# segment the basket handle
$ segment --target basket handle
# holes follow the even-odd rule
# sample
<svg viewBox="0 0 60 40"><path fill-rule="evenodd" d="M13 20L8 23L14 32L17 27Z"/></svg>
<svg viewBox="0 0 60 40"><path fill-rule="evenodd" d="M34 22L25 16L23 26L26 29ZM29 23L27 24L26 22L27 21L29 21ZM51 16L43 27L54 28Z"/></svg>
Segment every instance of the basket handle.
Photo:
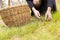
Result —
<svg viewBox="0 0 60 40"><path fill-rule="evenodd" d="M10 6L11 0L8 0L8 6ZM19 4L21 2L18 0Z"/></svg>
<svg viewBox="0 0 60 40"><path fill-rule="evenodd" d="M10 0L8 0L8 6L10 6Z"/></svg>

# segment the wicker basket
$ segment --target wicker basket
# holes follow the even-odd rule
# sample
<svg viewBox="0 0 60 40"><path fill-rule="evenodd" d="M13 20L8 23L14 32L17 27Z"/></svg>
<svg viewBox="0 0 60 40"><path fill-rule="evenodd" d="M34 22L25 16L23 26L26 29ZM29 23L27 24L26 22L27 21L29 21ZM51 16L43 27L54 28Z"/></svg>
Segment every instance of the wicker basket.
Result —
<svg viewBox="0 0 60 40"><path fill-rule="evenodd" d="M20 6L7 7L9 8L2 9L0 10L0 14L4 22L7 26L18 26L23 25L29 22L30 21L31 13L30 15L30 10L28 6L29 5L19 5Z"/></svg>

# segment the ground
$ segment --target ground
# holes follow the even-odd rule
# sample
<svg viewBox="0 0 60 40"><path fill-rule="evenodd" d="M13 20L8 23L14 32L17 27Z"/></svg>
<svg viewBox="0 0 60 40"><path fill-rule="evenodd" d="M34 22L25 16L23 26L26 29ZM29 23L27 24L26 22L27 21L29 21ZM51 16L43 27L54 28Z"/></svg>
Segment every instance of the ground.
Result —
<svg viewBox="0 0 60 40"><path fill-rule="evenodd" d="M60 0L57 0L57 12L53 13L53 19L50 21L45 21L44 19L44 15L42 16L43 20L42 21L34 18L35 17L32 17L33 21L23 26L19 27L4 27L3 22L1 22L2 21L0 17L0 21L0 40L60 40Z"/></svg>

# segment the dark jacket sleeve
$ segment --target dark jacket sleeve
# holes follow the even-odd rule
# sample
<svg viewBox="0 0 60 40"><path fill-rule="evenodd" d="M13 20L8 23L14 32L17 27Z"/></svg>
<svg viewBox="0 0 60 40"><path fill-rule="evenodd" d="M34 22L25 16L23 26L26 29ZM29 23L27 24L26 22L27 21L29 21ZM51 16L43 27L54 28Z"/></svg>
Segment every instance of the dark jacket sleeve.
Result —
<svg viewBox="0 0 60 40"><path fill-rule="evenodd" d="M51 7L54 12L56 9L56 0L48 0L48 2L47 7Z"/></svg>
<svg viewBox="0 0 60 40"><path fill-rule="evenodd" d="M33 0L26 0L30 8L32 9L33 6L34 8L33 1Z"/></svg>
<svg viewBox="0 0 60 40"><path fill-rule="evenodd" d="M51 7L52 9L53 5L53 1L51 0L47 0L47 7Z"/></svg>

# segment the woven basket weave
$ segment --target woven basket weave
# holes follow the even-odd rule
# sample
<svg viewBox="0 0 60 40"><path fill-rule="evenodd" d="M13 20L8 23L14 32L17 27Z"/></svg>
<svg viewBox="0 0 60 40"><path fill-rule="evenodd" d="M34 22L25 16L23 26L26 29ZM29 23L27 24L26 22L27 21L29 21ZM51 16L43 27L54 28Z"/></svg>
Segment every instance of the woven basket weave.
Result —
<svg viewBox="0 0 60 40"><path fill-rule="evenodd" d="M20 6L16 6L10 7L0 10L0 14L4 22L7 26L18 26L23 25L29 22L30 21L31 13L30 15L30 10L28 6L29 5L18 5Z"/></svg>

